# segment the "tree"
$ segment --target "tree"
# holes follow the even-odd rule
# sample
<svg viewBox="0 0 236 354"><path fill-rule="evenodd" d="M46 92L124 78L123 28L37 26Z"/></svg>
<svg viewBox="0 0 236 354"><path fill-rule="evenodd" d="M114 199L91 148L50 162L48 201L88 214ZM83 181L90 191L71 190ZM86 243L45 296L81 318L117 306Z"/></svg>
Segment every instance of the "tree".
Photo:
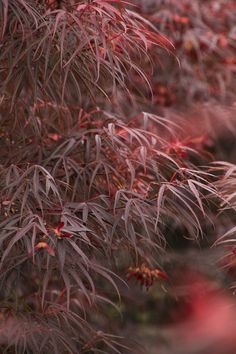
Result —
<svg viewBox="0 0 236 354"><path fill-rule="evenodd" d="M213 176L197 166L205 157L194 150L194 141L177 141L178 129L168 120L145 112L131 117L113 114L119 92L125 92L132 99L133 75L139 76L142 86L149 83L141 67L150 50L156 55L160 47L170 52L171 45L168 40L159 34L146 19L126 7L125 1L83 1L0 0L1 26L1 50L0 54L1 86L1 187L0 268L1 328L0 341L2 352L33 353L92 353L104 351L110 353L125 350L117 337L108 333L102 317L106 306L118 306L119 286L124 283L128 266L130 275L149 288L155 280L167 281L167 277L161 268L159 257L165 249L168 234L176 233L195 239L206 232L202 227L206 216L208 203L218 198Z"/></svg>

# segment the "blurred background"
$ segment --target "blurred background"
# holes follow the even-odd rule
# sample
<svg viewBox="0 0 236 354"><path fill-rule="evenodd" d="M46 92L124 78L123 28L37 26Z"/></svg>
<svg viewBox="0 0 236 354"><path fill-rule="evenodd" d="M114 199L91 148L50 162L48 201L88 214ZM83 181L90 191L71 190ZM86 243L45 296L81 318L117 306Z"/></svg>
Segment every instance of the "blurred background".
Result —
<svg viewBox="0 0 236 354"><path fill-rule="evenodd" d="M209 163L213 160L223 160L233 164L236 163L236 52L236 0L136 0L131 3L138 12L153 24L158 31L172 43L174 47L168 46L167 51L158 51L152 57L152 70L148 59L146 68L151 88L142 84L139 76L135 74L132 80L135 84L132 88L132 102L120 93L120 101L127 101L126 105L122 104L123 110L130 109L125 107L136 107L137 113L141 108L170 119L184 128L177 139L198 151L201 157L199 164ZM135 276L131 277L129 290L124 289L125 306L122 310L122 331L130 340L133 353L160 354L236 354L236 315L234 285L236 270L236 256L231 252L212 247L217 238L235 225L235 216L231 214L214 220L215 228L206 228L207 238L196 243L181 237L176 230L167 237L168 252L160 261L172 281L159 281L147 290L141 287ZM117 110L121 109L117 101Z"/></svg>

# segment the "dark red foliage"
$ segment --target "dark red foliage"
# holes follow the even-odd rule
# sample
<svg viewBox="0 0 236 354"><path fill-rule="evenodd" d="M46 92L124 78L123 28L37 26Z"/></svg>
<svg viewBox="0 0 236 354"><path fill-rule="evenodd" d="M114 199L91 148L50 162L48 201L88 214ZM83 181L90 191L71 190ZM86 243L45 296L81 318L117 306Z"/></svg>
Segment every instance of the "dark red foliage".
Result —
<svg viewBox="0 0 236 354"><path fill-rule="evenodd" d="M155 281L160 280L168 280L168 278L166 274L161 271L157 269L150 269L143 264L139 267L134 268L130 267L128 270L127 280L129 281L133 278L135 278L140 285L141 287L145 286L147 291L151 286L152 286Z"/></svg>
<svg viewBox="0 0 236 354"><path fill-rule="evenodd" d="M193 124L172 119L173 111L163 116L153 114L184 101L184 105L209 96L231 101L234 91L234 57L233 34L230 30L234 19L233 2L229 1L227 6L212 9L212 1L204 2L203 10L188 1L155 1L156 11L150 16L146 2L137 8L124 1L92 0L75 1L0 0L0 123L0 187L0 353L35 353L125 353L126 349L121 338L117 337L117 326L106 318L112 306L117 310L121 304L120 291L125 281L120 275L125 273L130 265L147 264L129 268L129 275L148 289L156 282L170 280L159 268L172 236L211 243L217 239L212 226L219 208L235 210L235 167L226 163L209 164L213 159L211 133L196 129ZM148 103L151 113L143 112L152 91L154 106ZM217 242L223 242L236 230L232 229ZM176 53L181 61L182 71L176 66ZM156 61L164 62L163 71L156 67ZM218 71L218 66L223 63L226 69ZM201 31L196 27L201 17Z"/></svg>

